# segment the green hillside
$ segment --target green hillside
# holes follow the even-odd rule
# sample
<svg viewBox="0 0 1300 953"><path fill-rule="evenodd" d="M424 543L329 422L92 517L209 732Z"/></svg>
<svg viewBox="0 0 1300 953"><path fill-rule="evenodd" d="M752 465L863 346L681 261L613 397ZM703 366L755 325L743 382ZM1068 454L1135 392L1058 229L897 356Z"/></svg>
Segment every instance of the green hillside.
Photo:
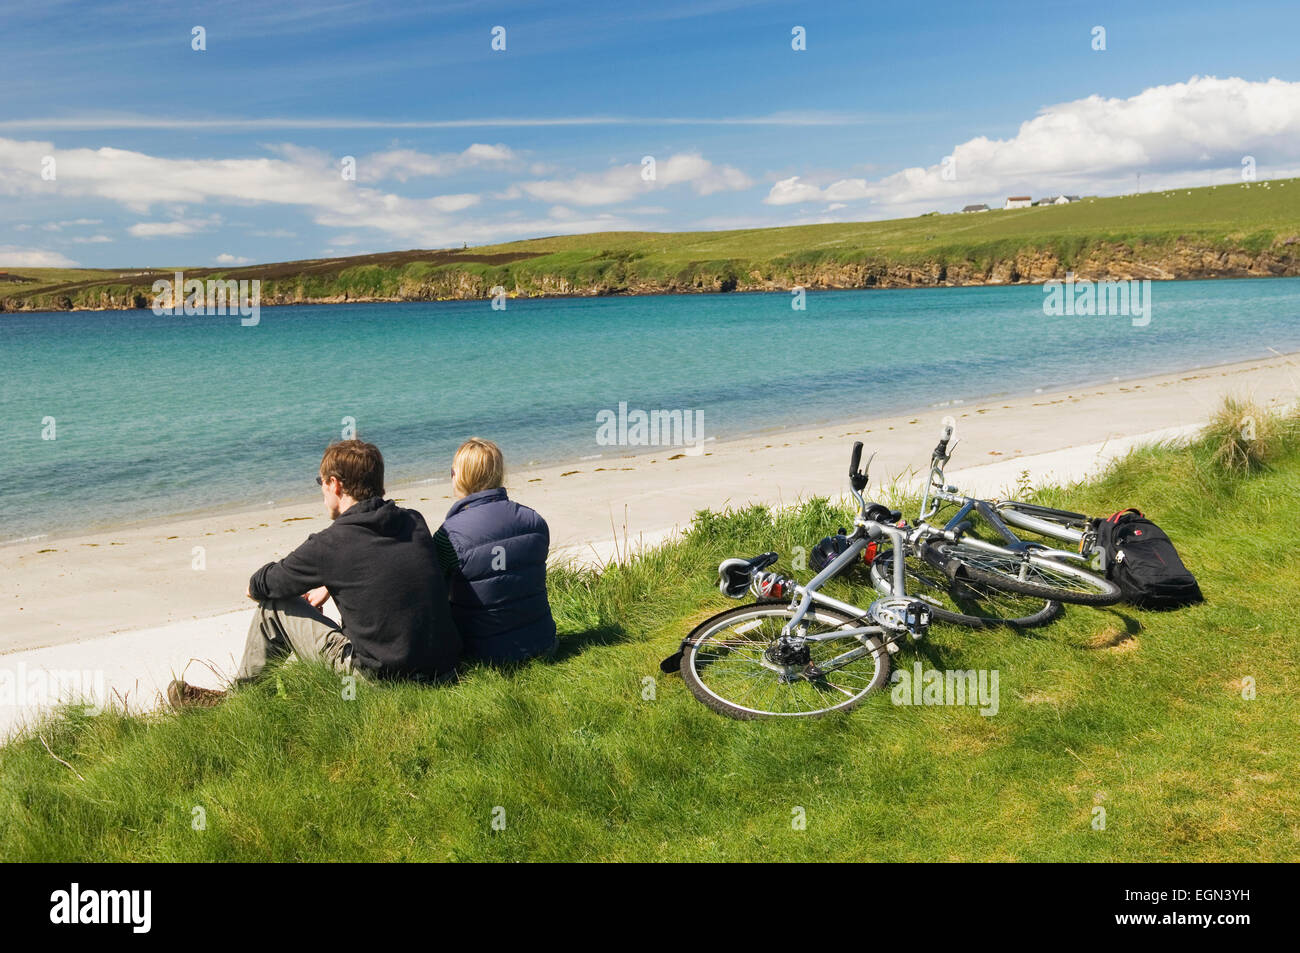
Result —
<svg viewBox="0 0 1300 953"><path fill-rule="evenodd" d="M1088 198L1074 204L966 214L927 215L909 219L709 232L618 232L549 237L460 250L418 250L230 268L185 268L188 276L261 280L262 304L380 300L428 300L487 297L496 285L517 296L631 294L838 288L942 286L1039 282L1074 272L1079 278L1184 278L1300 275L1300 180L1293 179L1106 198ZM151 283L179 266L151 269L16 269L0 277L0 310L143 307L151 301Z"/></svg>

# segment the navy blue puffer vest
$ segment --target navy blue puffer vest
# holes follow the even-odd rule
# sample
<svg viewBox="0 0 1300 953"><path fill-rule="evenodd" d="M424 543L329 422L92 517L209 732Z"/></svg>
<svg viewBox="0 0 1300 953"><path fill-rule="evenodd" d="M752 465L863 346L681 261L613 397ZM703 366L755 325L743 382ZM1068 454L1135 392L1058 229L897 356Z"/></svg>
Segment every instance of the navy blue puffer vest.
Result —
<svg viewBox="0 0 1300 953"><path fill-rule="evenodd" d="M549 547L549 529L544 519L530 508L509 500L504 487L477 492L458 501L450 508L443 525L459 559L460 572L453 575L449 586L452 613L464 641L466 657L500 663L522 661L548 651L555 644L556 630L548 602L546 587L546 563Z"/></svg>

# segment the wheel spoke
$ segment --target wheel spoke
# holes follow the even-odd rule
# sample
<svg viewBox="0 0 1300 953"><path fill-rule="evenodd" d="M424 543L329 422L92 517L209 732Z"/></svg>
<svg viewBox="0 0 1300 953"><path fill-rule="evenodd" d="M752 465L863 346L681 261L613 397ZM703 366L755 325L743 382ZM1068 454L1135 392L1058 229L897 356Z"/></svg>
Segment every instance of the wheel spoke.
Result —
<svg viewBox="0 0 1300 953"><path fill-rule="evenodd" d="M883 648L867 654L834 670L834 681L824 675L811 679L801 676L802 665L794 664L783 670L769 663L764 653L774 644L794 611L785 606L754 608L753 614L719 624L715 630L701 633L688 656L690 668L702 689L717 700L746 712L763 715L812 715L852 702L876 686L878 673L888 664ZM842 655L850 645L861 643L854 636L807 643L808 663L814 666ZM805 619L808 634L827 634L849 625L849 621L814 609Z"/></svg>
<svg viewBox="0 0 1300 953"><path fill-rule="evenodd" d="M905 583L908 595L930 602L940 613L939 617L969 625L1002 622L1023 624L1040 615L1049 607L1049 601L1043 598L1013 593L970 579L950 580L944 572L918 555L908 554L905 564ZM874 584L882 594L892 591L894 550L889 550L877 557L872 569Z"/></svg>

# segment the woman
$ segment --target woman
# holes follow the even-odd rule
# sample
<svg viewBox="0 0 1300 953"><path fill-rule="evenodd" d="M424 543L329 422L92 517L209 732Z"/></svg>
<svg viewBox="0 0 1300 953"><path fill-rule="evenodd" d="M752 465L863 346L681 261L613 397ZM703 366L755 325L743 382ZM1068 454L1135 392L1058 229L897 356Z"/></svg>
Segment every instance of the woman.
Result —
<svg viewBox="0 0 1300 953"><path fill-rule="evenodd" d="M510 500L504 488L504 461L500 449L490 441L471 437L456 452L453 464L453 491L457 498L434 538L441 566L448 579L452 614L463 637L466 657L492 663L516 663L555 651L556 629L550 610L546 588L546 564L549 548L549 530L545 521L532 509Z"/></svg>

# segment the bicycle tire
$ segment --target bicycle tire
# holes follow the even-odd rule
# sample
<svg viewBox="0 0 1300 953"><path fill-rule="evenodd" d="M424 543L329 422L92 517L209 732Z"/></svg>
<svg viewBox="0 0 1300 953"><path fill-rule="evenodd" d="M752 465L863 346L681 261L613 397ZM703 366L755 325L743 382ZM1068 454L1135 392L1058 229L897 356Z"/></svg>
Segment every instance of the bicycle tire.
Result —
<svg viewBox="0 0 1300 953"><path fill-rule="evenodd" d="M1032 553L1027 554L1027 562L1039 571L1038 581L1029 581L1018 576L991 568L999 562L1009 566L1023 564L1021 554L1008 550L998 551L966 547L961 541L954 543L943 542L929 545L923 551L924 558L953 578L958 578L1004 590L1070 604L1105 606L1114 604L1122 600L1122 593L1116 584L1094 573L1070 564ZM1050 585L1042 580L1041 573L1049 570L1059 576L1070 577L1089 587L1089 591L1083 592Z"/></svg>
<svg viewBox="0 0 1300 953"><path fill-rule="evenodd" d="M863 687L835 705L798 711L772 711L744 704L738 699L728 699L705 683L699 669L713 663L702 659L702 647L710 635L726 629L728 623L767 618L784 623L796 610L788 603L762 601L733 608L712 616L695 627L685 641L681 663L681 674L693 696L707 707L720 714L739 720L751 720L780 717L801 717L814 718L850 710L886 684L890 669L889 652L877 636L865 637L865 645L872 650L873 672ZM861 624L860 620L840 611L821 606L813 606L805 618L836 628ZM814 683L807 681L793 684L801 688ZM780 684L773 673L771 685ZM843 693L847 689L831 685Z"/></svg>
<svg viewBox="0 0 1300 953"><path fill-rule="evenodd" d="M991 593L980 593L978 585L952 579L939 567L934 567L920 556L908 554L907 583L908 595L920 598L930 606L934 619L972 628L990 628L1002 626L1018 629L1040 626L1055 619L1061 612L1061 602L1043 598L1041 605L1023 615L1007 615L1000 612ZM893 550L887 550L876 557L871 566L871 580L874 587L882 596L893 593ZM983 601L989 604L992 614L980 615L956 610ZM985 588L1010 595L1025 595L991 587ZM931 568L932 574L921 574L919 564ZM949 608L936 603L942 598L956 608ZM940 593L940 578L946 583ZM1036 596L1028 595L1027 599L1036 600Z"/></svg>

